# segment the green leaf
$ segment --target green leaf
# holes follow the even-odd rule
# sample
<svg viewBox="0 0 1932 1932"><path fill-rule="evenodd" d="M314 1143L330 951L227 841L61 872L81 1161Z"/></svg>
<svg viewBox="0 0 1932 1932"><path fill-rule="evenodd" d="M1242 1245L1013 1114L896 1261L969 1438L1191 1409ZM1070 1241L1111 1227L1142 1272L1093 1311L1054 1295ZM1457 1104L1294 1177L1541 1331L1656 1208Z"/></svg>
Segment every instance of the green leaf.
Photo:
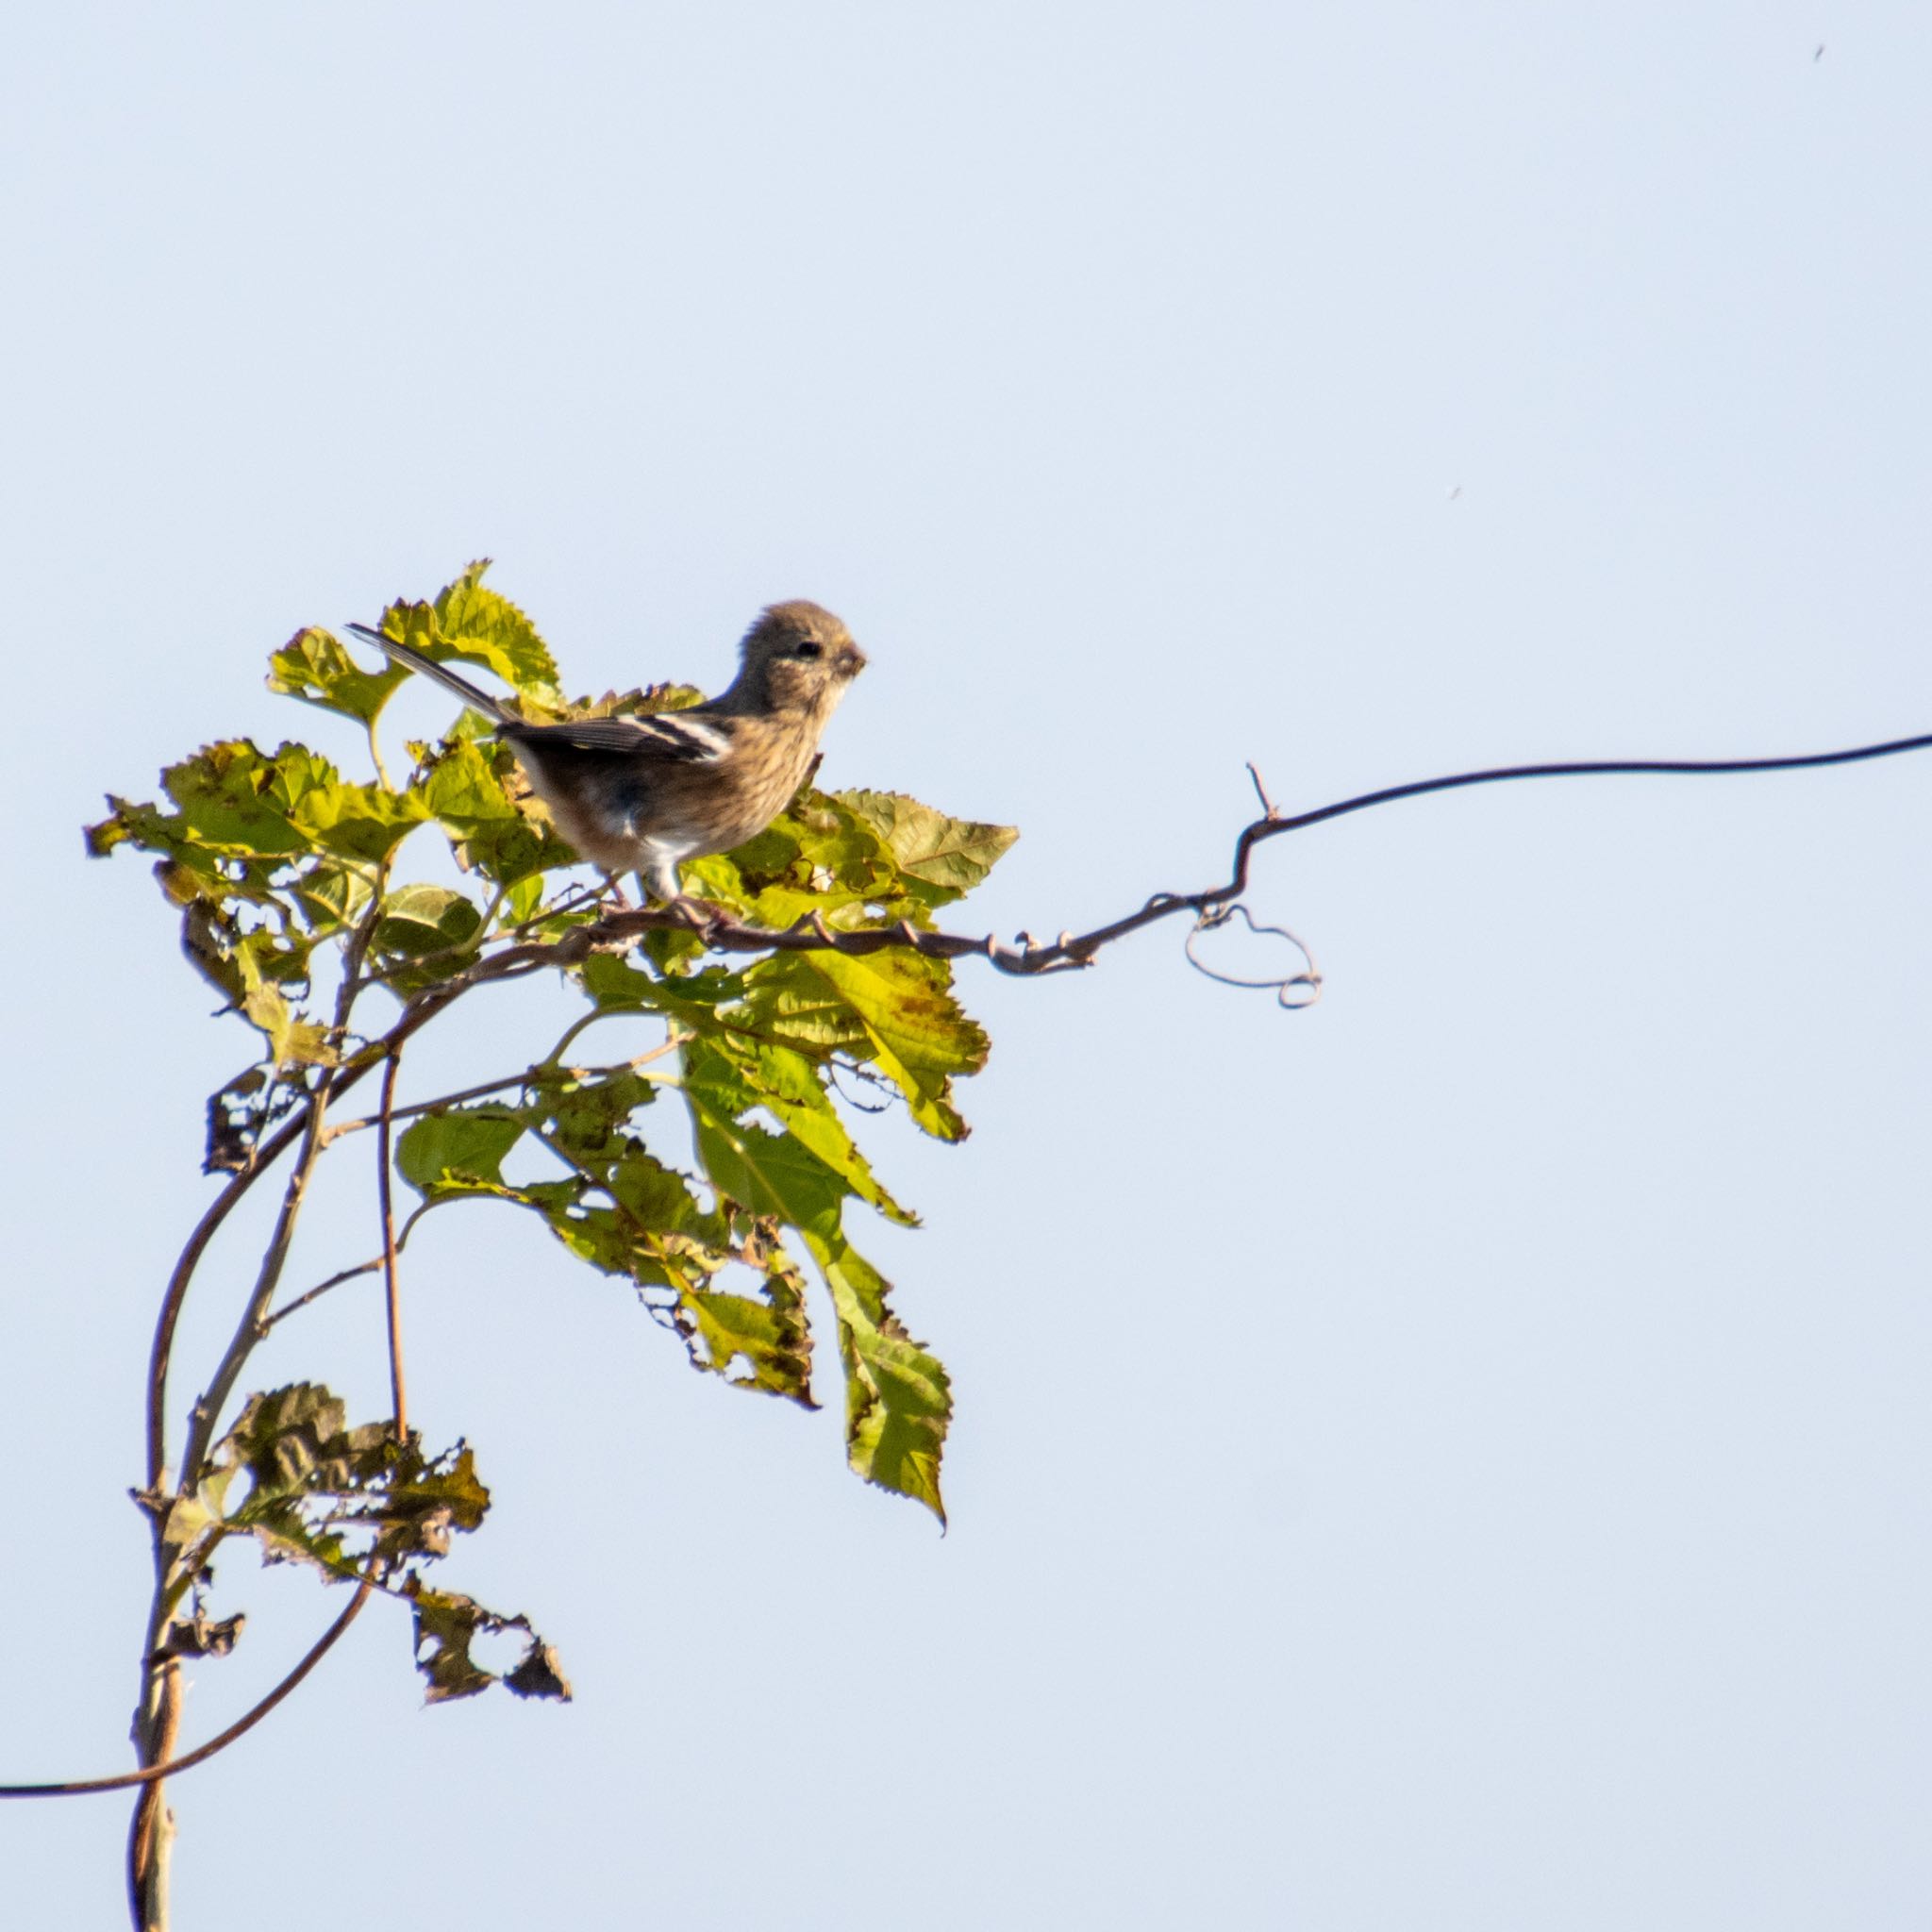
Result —
<svg viewBox="0 0 1932 1932"><path fill-rule="evenodd" d="M658 1009L658 983L650 975L625 963L613 954L594 954L576 969L576 976L587 993L597 1007L611 1011L654 1010Z"/></svg>
<svg viewBox="0 0 1932 1932"><path fill-rule="evenodd" d="M474 561L436 597L433 607L438 633L462 655L484 662L515 687L554 690L559 680L554 658L526 615L508 600L481 584L490 559Z"/></svg>
<svg viewBox="0 0 1932 1932"><path fill-rule="evenodd" d="M839 1322L841 1360L847 1378L846 1424L848 1460L865 1479L924 1503L944 1522L939 1479L940 1458L951 1412L949 1380L936 1357L908 1335L888 1306L889 1284L849 1244L841 1224L842 1180L792 1134L774 1135L737 1118L757 1091L712 1043L693 1042L686 1048L686 1088L700 1159L716 1188L755 1213L771 1215L798 1229L830 1290Z"/></svg>
<svg viewBox="0 0 1932 1932"><path fill-rule="evenodd" d="M406 835L431 816L421 799L410 793L394 793L377 786L338 782L312 784L291 808L291 822L312 842L327 852L374 863L389 857Z"/></svg>
<svg viewBox="0 0 1932 1932"><path fill-rule="evenodd" d="M381 669L372 674L361 668L335 635L312 625L300 631L270 658L269 690L355 719L366 726L374 721L393 691L408 675L407 669L386 659Z"/></svg>
<svg viewBox="0 0 1932 1932"><path fill-rule="evenodd" d="M951 818L904 794L860 790L835 794L838 800L864 819L887 843L900 871L930 889L930 904L942 904L959 898L980 883L1019 837L1017 828Z"/></svg>
<svg viewBox="0 0 1932 1932"><path fill-rule="evenodd" d="M429 1202L467 1193L502 1193L507 1189L500 1171L502 1161L526 1131L523 1119L509 1107L489 1106L424 1114L401 1135L394 1153L398 1173Z"/></svg>
<svg viewBox="0 0 1932 1932"><path fill-rule="evenodd" d="M515 758L505 747L458 741L446 744L426 762L414 791L426 812L436 818L450 836L459 865L479 869L498 883L512 884L548 868L575 866L577 855L557 836L541 808L525 805L508 789L516 773Z"/></svg>
<svg viewBox="0 0 1932 1932"><path fill-rule="evenodd" d="M774 1134L738 1117L760 1097L747 1091L730 1062L708 1042L693 1041L684 1049L684 1091L690 1108L699 1158L708 1178L722 1193L755 1216L772 1217L798 1228L836 1224L846 1187L842 1180L792 1133Z"/></svg>
<svg viewBox="0 0 1932 1932"><path fill-rule="evenodd" d="M841 1359L847 1377L846 1426L848 1459L855 1472L874 1484L923 1502L944 1524L946 1519L940 1486L941 1457L952 1412L949 1376L937 1357L908 1335L888 1306L889 1283L834 1229L828 1233L805 1230L805 1238L831 1293L838 1319Z"/></svg>
<svg viewBox="0 0 1932 1932"><path fill-rule="evenodd" d="M410 885L399 889L385 897L374 933L376 948L412 957L468 946L482 928L482 911L468 896L446 888L425 885Z"/></svg>
<svg viewBox="0 0 1932 1932"><path fill-rule="evenodd" d="M498 924L505 927L519 925L532 919L542 903L546 882L541 874L531 874L521 877L507 888L498 917Z"/></svg>
<svg viewBox="0 0 1932 1932"><path fill-rule="evenodd" d="M805 1312L803 1277L778 1249L765 1258L763 1296L735 1293L708 1287L687 1289L680 1294L673 1313L695 1364L733 1381L788 1398L808 1407L817 1407L810 1393L811 1340Z"/></svg>
<svg viewBox="0 0 1932 1932"><path fill-rule="evenodd" d="M394 991L407 994L441 982L474 965L479 954L475 943L483 927L483 911L468 896L446 888L418 884L401 888L385 897L373 933L373 947L382 961L382 978Z"/></svg>
<svg viewBox="0 0 1932 1932"><path fill-rule="evenodd" d="M866 1059L873 1056L872 1039L863 1023L842 993L812 967L814 955L786 952L773 954L757 961L741 974L742 1001L739 1015L746 1031L758 1038L786 1044L822 1058L841 1049Z"/></svg>
<svg viewBox="0 0 1932 1932"><path fill-rule="evenodd" d="M438 662L454 657L482 664L522 692L529 693L546 707L557 704L557 664L524 611L481 583L489 559L473 562L430 603L397 601L385 610L379 628L389 637L408 643Z"/></svg>
<svg viewBox="0 0 1932 1932"><path fill-rule="evenodd" d="M343 934L359 923L370 903L373 888L367 870L345 862L324 860L302 868L286 887L289 903L299 912L312 938L321 939Z"/></svg>
<svg viewBox="0 0 1932 1932"><path fill-rule="evenodd" d="M824 952L796 956L841 998L863 1026L880 1071L900 1089L914 1121L927 1132L945 1140L965 1139L969 1127L951 1102L951 1077L981 1070L990 1045L982 1028L964 1014L950 991L950 962L901 951L891 951L861 958Z"/></svg>
<svg viewBox="0 0 1932 1932"><path fill-rule="evenodd" d="M122 842L132 840L154 850L152 831L143 839L142 824L143 819L152 822L156 817L152 808L142 808L113 794L108 794L106 801L110 809L108 819L83 827L86 851L92 858L107 858Z"/></svg>
<svg viewBox="0 0 1932 1932"><path fill-rule="evenodd" d="M326 1027L302 1017L274 986L258 983L250 986L239 1002L240 1010L266 1038L268 1056L275 1064L283 1067L333 1063L337 1057L330 1043Z"/></svg>
<svg viewBox="0 0 1932 1932"><path fill-rule="evenodd" d="M904 896L893 858L875 830L837 797L810 791L795 801L770 827L723 859L699 862L709 869L708 877L741 903L748 915L760 923L780 924L814 908L824 914L863 900L895 904Z"/></svg>
<svg viewBox="0 0 1932 1932"><path fill-rule="evenodd" d="M917 1225L917 1216L900 1206L878 1180L828 1096L818 1066L803 1055L782 1046L760 1044L747 1050L731 1041L724 1047L733 1058L757 1104L764 1107L854 1194L891 1219L904 1225Z"/></svg>
<svg viewBox="0 0 1932 1932"><path fill-rule="evenodd" d="M508 1200L536 1211L573 1254L646 1291L669 1291L651 1306L681 1334L695 1367L810 1407L810 1338L798 1274L775 1241L760 1237L735 1240L725 1214L704 1210L686 1179L657 1160L625 1130L633 1115L654 1097L650 1085L633 1072L583 1080L553 1069L533 1069L527 1105L468 1108L424 1116L406 1132L398 1148L398 1169L431 1202L468 1193ZM525 1131L533 1134L574 1169L572 1179L513 1186L503 1181L500 1162ZM761 1278L761 1293L731 1292L714 1286L712 1277L735 1262Z"/></svg>
<svg viewBox="0 0 1932 1932"><path fill-rule="evenodd" d="M99 856L127 839L186 863L203 878L255 885L258 897L277 869L273 863L237 877L221 863L234 860L295 861L322 851L368 861L381 858L429 813L419 800L375 786L344 782L330 762L299 743L285 743L270 756L246 740L219 741L164 771L163 787L178 809L172 815L113 799L114 818L89 829L89 849Z"/></svg>
<svg viewBox="0 0 1932 1932"><path fill-rule="evenodd" d="M309 848L310 838L291 822L294 802L315 784L335 782L334 768L300 745L285 744L271 758L246 740L216 742L162 773L163 787L179 810L178 825L198 843L226 852L275 857L293 856Z"/></svg>

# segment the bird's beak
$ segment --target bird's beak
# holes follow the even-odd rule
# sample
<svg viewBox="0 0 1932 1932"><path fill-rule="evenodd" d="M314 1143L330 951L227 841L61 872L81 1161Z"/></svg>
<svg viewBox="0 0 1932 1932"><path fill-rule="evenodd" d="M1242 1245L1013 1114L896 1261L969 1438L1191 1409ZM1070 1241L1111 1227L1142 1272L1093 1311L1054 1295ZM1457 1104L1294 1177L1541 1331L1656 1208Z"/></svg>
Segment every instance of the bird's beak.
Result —
<svg viewBox="0 0 1932 1932"><path fill-rule="evenodd" d="M855 643L848 643L841 652L837 660L837 668L841 676L846 679L854 678L866 667L868 660L865 655Z"/></svg>

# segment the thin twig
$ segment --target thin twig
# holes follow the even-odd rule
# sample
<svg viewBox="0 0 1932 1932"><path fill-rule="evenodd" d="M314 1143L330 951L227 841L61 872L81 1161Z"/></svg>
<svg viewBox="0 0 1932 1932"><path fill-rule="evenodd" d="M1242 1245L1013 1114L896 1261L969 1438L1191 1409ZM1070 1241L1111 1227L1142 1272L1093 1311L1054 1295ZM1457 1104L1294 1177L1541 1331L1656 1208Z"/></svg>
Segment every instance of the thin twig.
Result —
<svg viewBox="0 0 1932 1932"><path fill-rule="evenodd" d="M264 1316L260 1324L260 1334L264 1336L277 1324L347 1281L380 1270L384 1264L384 1257L378 1256L364 1262L338 1272L273 1312Z"/></svg>
<svg viewBox="0 0 1932 1932"><path fill-rule="evenodd" d="M233 1335L207 1388L192 1407L176 1486L180 1494L189 1494L197 1484L222 1414L256 1341L293 1242L297 1220L324 1144L322 1132L331 1070L325 1070L307 1110L303 1141L294 1168L285 1185L280 1208L252 1290Z"/></svg>
<svg viewBox="0 0 1932 1932"><path fill-rule="evenodd" d="M253 1151L248 1165L229 1180L197 1224L181 1253L163 1297L152 1343L147 1384L147 1489L153 1492L162 1485L165 1464L165 1398L173 1344L181 1308L192 1278L210 1241L246 1192L303 1134L308 1124L308 1102L304 1102L295 1115L265 1144Z"/></svg>
<svg viewBox="0 0 1932 1932"><path fill-rule="evenodd" d="M585 1032L604 1020L622 1016L620 1012L599 1007L594 1007L568 1025L541 1063L544 1067L554 1068L560 1065L565 1052ZM666 1040L660 1046L638 1060L639 1065L671 1051L688 1036L673 1026L669 1029Z"/></svg>
<svg viewBox="0 0 1932 1932"><path fill-rule="evenodd" d="M299 1686L345 1631L377 1586L364 1576L351 1603L283 1680L242 1718L204 1744L179 1757L131 1772L99 1778L51 1784L0 1786L0 1799L83 1794L158 1785L163 1779L207 1761L257 1725Z"/></svg>
<svg viewBox="0 0 1932 1932"><path fill-rule="evenodd" d="M511 1074L427 1100L394 1108L390 1116L393 1121L436 1112L508 1089L528 1084L543 1071L558 1069L558 1053L591 1023L633 1015L602 1008L588 1015L574 1025L548 1059ZM662 1043L647 1052L622 1062L560 1069L575 1079L593 1079L637 1070L674 1051L691 1036L675 1032ZM331 1123L325 1131L328 1140L379 1125L381 1114Z"/></svg>
<svg viewBox="0 0 1932 1932"><path fill-rule="evenodd" d="M611 892L611 884L607 878L595 886L580 885L568 891L556 902L546 908L541 906L525 919L505 929L498 937L520 935L556 919L569 916L604 898Z"/></svg>
<svg viewBox="0 0 1932 1932"><path fill-rule="evenodd" d="M1272 821L1277 816L1277 810L1268 793L1259 772L1255 762L1247 761L1245 766L1265 816Z"/></svg>

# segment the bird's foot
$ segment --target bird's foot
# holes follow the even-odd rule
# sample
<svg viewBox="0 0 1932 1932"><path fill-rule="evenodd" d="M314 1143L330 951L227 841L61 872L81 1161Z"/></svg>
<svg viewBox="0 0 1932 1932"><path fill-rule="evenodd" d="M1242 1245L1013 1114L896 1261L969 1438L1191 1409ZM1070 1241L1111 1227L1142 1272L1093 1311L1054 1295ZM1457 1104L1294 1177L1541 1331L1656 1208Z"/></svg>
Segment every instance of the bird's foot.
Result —
<svg viewBox="0 0 1932 1932"><path fill-rule="evenodd" d="M703 932L715 924L732 923L735 916L728 908L696 896L682 893L664 903L664 911L678 916L679 922L693 932Z"/></svg>

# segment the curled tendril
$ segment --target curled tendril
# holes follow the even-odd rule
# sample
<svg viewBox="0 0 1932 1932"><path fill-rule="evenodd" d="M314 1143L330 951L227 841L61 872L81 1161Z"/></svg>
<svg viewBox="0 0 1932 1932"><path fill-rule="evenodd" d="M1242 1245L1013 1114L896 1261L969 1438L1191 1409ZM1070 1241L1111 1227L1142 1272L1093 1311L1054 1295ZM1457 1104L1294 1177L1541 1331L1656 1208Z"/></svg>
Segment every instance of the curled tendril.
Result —
<svg viewBox="0 0 1932 1932"><path fill-rule="evenodd" d="M841 1062L835 1058L826 1062L831 1084L841 1099L862 1113L878 1114L887 1111L891 1104L890 1099L876 1103L868 1102L847 1089L839 1076L842 1070L868 1086L878 1087L883 1084L865 1068Z"/></svg>
<svg viewBox="0 0 1932 1932"><path fill-rule="evenodd" d="M1293 932L1282 926L1257 924L1244 905L1238 901L1202 908L1185 941L1185 950L1190 963L1202 974L1224 985L1251 990L1274 991L1280 1008L1293 1012L1314 1006L1321 996L1323 979L1308 945ZM1253 935L1281 937L1297 950L1306 963L1301 971L1279 976L1254 978L1232 975L1207 964L1194 950L1200 935L1225 925L1238 915Z"/></svg>

